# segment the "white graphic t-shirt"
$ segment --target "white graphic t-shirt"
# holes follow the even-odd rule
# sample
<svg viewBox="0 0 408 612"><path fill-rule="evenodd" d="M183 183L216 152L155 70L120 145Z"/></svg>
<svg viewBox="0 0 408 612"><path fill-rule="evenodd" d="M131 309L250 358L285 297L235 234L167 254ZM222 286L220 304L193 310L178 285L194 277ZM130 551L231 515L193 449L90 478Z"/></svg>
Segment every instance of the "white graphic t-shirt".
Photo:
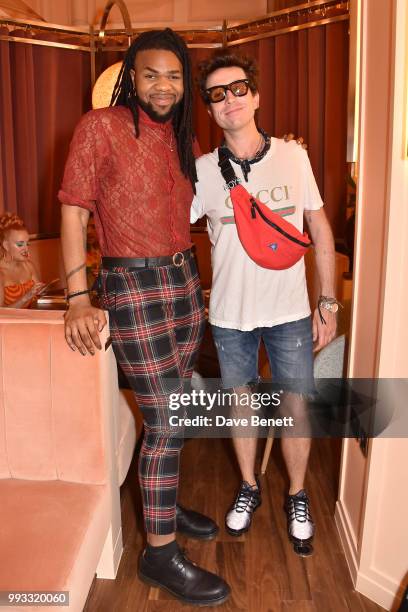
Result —
<svg viewBox="0 0 408 612"><path fill-rule="evenodd" d="M287 270L271 270L258 266L245 252L237 234L230 195L218 165L218 153L216 149L197 160L198 183L196 184L197 192L192 204L191 223L206 215L209 236L212 246L212 260L213 276L209 312L210 323L222 327L248 331L258 327L269 327L307 317L310 313L303 258ZM303 209L316 210L323 206L306 151L295 143L288 143L272 137L270 149L264 158L253 164L246 183L240 166L231 162L237 176L248 191L303 232Z"/></svg>

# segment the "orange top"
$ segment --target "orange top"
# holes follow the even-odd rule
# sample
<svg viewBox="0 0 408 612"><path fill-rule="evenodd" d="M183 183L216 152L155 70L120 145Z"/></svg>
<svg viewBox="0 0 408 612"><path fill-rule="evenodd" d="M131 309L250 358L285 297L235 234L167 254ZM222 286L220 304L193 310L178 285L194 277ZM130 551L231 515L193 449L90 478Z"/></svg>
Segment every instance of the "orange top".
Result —
<svg viewBox="0 0 408 612"><path fill-rule="evenodd" d="M34 285L34 280L31 280L16 284L9 285L4 287L4 305L7 306L11 304L24 296L27 292L31 290ZM30 299L23 307L28 307L32 299Z"/></svg>

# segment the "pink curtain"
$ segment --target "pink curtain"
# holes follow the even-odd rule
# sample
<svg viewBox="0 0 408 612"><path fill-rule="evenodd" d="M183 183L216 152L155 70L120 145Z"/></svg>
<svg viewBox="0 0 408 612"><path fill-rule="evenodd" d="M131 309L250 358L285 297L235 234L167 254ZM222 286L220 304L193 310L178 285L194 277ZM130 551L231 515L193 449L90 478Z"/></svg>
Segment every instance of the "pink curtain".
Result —
<svg viewBox="0 0 408 612"><path fill-rule="evenodd" d="M15 211L24 219L30 232L40 232L47 233L59 231L59 206L56 196L61 181L63 169L74 127L82 114L90 108L90 54L84 51L41 46L1 40L0 45L0 130L1 134L0 147L0 211ZM81 39L51 34L47 39L66 43L80 45ZM28 38L34 36L28 31L19 29L9 33L15 36ZM8 34L7 28L2 28L1 34Z"/></svg>
<svg viewBox="0 0 408 612"><path fill-rule="evenodd" d="M90 108L90 54L83 51L38 46L0 40L0 165L0 210L17 211L25 220L31 232L55 232L59 230L59 204L56 198L72 133L81 115ZM344 21L245 44L234 50L257 58L260 70L260 97L259 124L272 135L280 136L289 131L303 136L308 145L311 162L336 238L343 238L346 218L346 153L348 54L348 22ZM204 153L219 145L222 135L211 119L197 93L194 100L195 131ZM109 65L122 59L124 53L114 51L97 55L97 74ZM207 49L191 49L194 75L199 62L212 52ZM51 39L81 45L80 40L50 34ZM32 36L27 31L14 31L16 36ZM4 27L0 33L9 33Z"/></svg>

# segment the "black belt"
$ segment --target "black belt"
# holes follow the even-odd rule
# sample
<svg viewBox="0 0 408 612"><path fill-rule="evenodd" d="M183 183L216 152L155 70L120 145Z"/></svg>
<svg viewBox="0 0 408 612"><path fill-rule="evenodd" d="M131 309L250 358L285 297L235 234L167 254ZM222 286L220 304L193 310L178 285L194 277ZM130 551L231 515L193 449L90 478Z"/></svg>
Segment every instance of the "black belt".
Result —
<svg viewBox="0 0 408 612"><path fill-rule="evenodd" d="M178 252L171 256L150 257L142 258L102 257L102 266L104 269L125 268L130 270L133 268L139 268L156 267L172 265L179 267L183 265L185 261L191 257L192 253L191 249L188 249L182 252Z"/></svg>

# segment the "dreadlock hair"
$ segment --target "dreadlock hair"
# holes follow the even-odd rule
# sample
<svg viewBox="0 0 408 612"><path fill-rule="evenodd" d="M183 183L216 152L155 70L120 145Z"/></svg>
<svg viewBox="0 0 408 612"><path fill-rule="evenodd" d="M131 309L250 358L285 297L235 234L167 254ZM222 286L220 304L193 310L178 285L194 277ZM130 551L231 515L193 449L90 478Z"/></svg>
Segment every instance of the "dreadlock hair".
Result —
<svg viewBox="0 0 408 612"><path fill-rule="evenodd" d="M140 51L154 49L172 51L182 63L183 73L184 95L173 116L172 122L177 141L177 148L182 172L191 182L194 192L197 176L192 146L194 136L192 118L193 96L193 88L190 59L187 47L182 38L169 28L163 30L152 30L141 33L133 42L126 54L112 94L110 106L117 106L121 105L129 108L133 115L136 137L140 136L139 125L139 113L136 93L131 76L131 72L134 68L136 55Z"/></svg>

